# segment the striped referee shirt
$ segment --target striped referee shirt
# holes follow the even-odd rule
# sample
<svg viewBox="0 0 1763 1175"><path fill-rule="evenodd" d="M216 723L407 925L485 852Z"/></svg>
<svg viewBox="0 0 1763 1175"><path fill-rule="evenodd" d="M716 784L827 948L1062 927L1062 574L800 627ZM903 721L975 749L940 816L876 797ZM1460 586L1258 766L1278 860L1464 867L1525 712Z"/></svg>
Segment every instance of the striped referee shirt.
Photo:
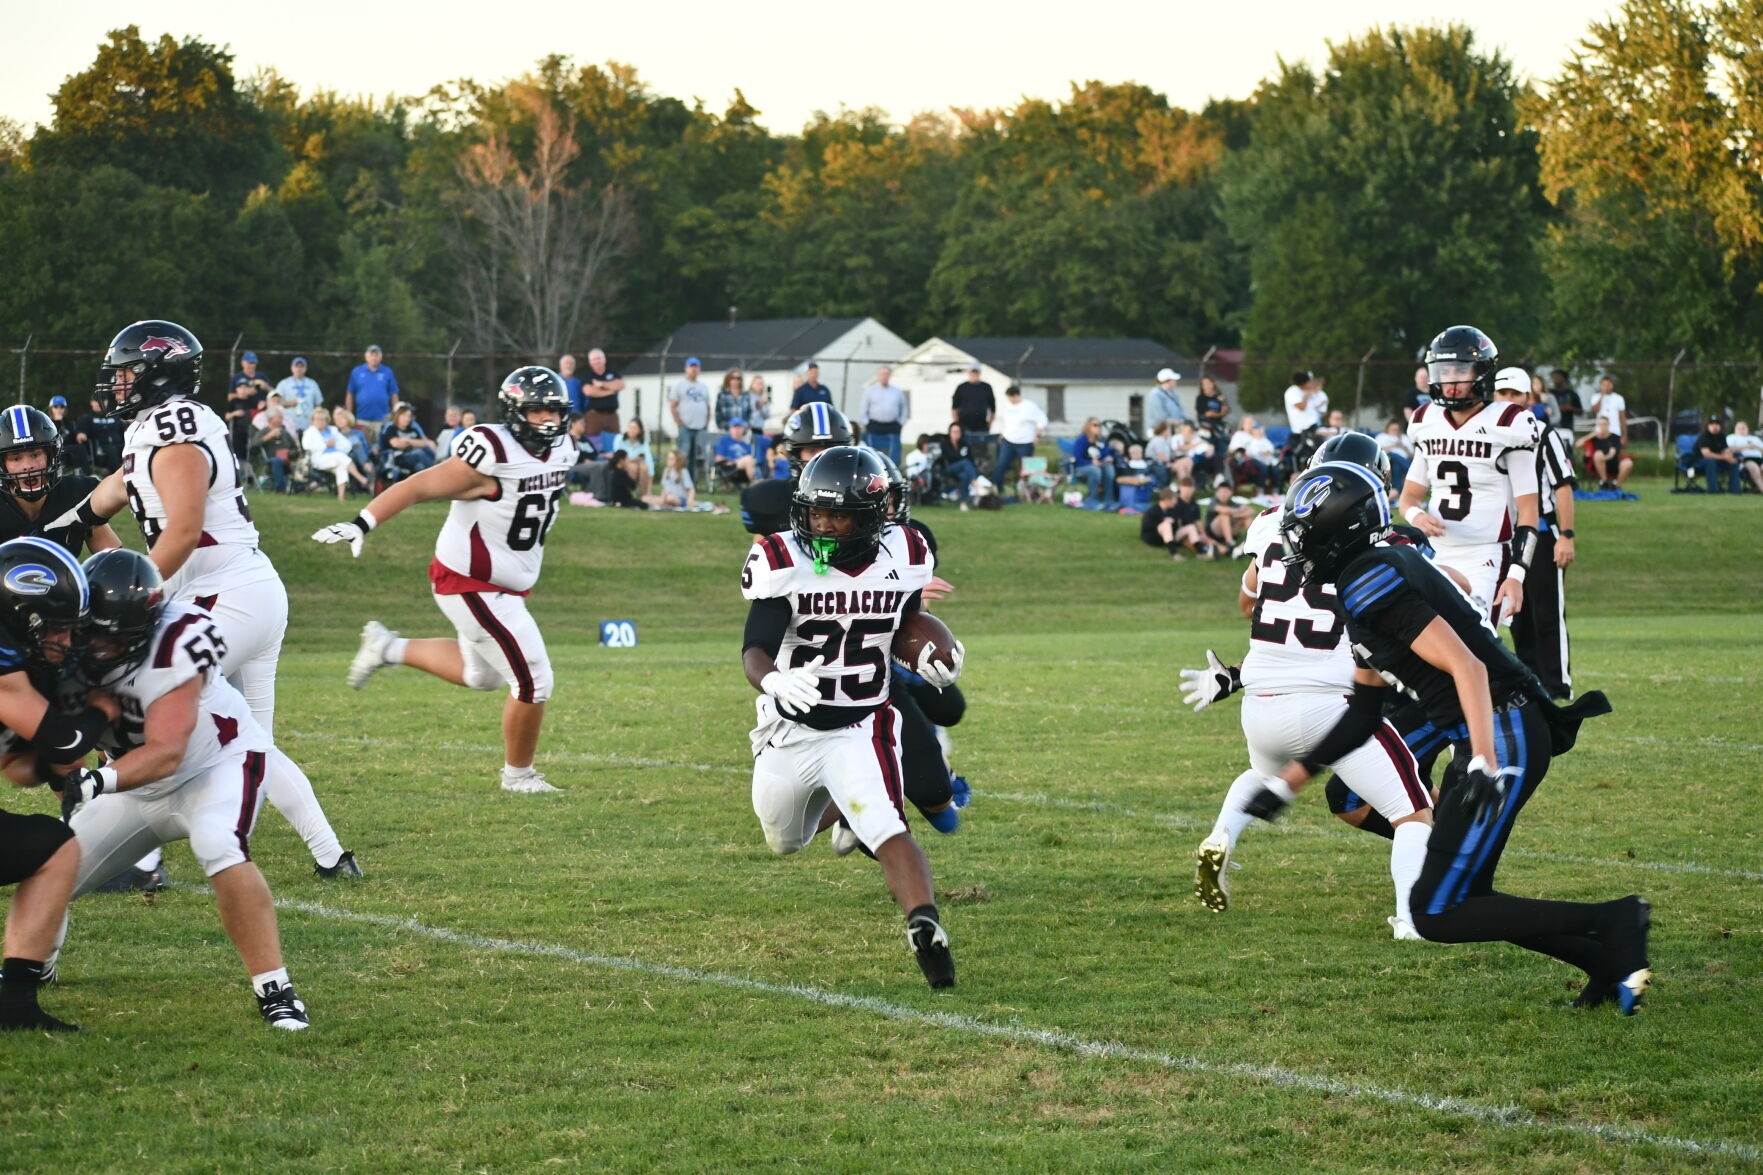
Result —
<svg viewBox="0 0 1763 1175"><path fill-rule="evenodd" d="M1540 517L1554 529L1556 524L1555 491L1562 486L1576 487L1577 481L1570 454L1559 430L1545 427L1541 443L1536 447L1537 473Z"/></svg>

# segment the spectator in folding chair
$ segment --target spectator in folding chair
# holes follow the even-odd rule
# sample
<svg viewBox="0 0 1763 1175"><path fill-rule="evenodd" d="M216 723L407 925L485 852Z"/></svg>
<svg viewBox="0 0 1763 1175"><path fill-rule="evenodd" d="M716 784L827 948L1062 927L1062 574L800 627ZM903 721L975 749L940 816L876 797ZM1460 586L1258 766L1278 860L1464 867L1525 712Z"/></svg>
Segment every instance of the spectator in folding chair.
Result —
<svg viewBox="0 0 1763 1175"><path fill-rule="evenodd" d="M1051 504L1055 499L1055 490L1058 478L1048 470L1048 460L1043 457L1025 457L1020 460L1017 494L1020 501L1026 504Z"/></svg>
<svg viewBox="0 0 1763 1175"><path fill-rule="evenodd" d="M646 430L641 420L634 416L627 421L615 447L627 453L626 469L637 483L639 496L649 498L654 474L654 457L646 436Z"/></svg>
<svg viewBox="0 0 1763 1175"><path fill-rule="evenodd" d="M1265 435L1265 430L1253 416L1245 416L1229 442L1227 472L1234 486L1252 485L1268 493L1278 483L1279 459L1272 443Z"/></svg>
<svg viewBox="0 0 1763 1175"><path fill-rule="evenodd" d="M1706 479L1708 493L1720 492L1716 479L1725 477L1728 492L1735 494L1741 493L1741 461L1732 452L1727 440L1724 418L1716 415L1709 417L1703 431L1699 434L1692 449L1698 469ZM1632 460L1624 458L1623 476ZM1605 417L1599 416L1599 426L1605 424Z"/></svg>
<svg viewBox="0 0 1763 1175"><path fill-rule="evenodd" d="M1207 511L1204 528L1205 534L1220 544L1222 550L1232 552L1257 512L1253 506L1234 500L1234 489L1227 480L1219 483L1214 489L1212 501Z"/></svg>
<svg viewBox="0 0 1763 1175"><path fill-rule="evenodd" d="M1732 433L1728 438L1729 449L1739 460L1741 470L1759 493L1763 493L1763 438L1752 433L1747 422L1740 420L1734 424Z"/></svg>
<svg viewBox="0 0 1763 1175"><path fill-rule="evenodd" d="M329 474L334 478L338 500L343 501L351 479L362 489L369 489L371 484L352 456L352 444L348 435L332 423L331 413L321 407L313 411L311 424L302 437L302 445L307 455L310 469L315 473ZM338 409L338 415L346 415L346 410Z"/></svg>
<svg viewBox="0 0 1763 1175"><path fill-rule="evenodd" d="M1173 441L1174 427L1170 421L1163 421L1155 428L1144 449L1145 458L1150 463L1153 488L1161 489L1173 479L1172 467L1176 458Z"/></svg>
<svg viewBox="0 0 1763 1175"><path fill-rule="evenodd" d="M1595 424L1594 431L1585 442L1585 464L1594 473L1602 490L1621 490L1634 464L1632 458L1624 452L1622 438L1612 430L1610 416L1599 416ZM1709 492L1713 491L1713 475L1709 473Z"/></svg>
<svg viewBox="0 0 1763 1175"><path fill-rule="evenodd" d="M736 415L729 420L726 433L717 440L713 453L714 467L713 471L716 478L734 488L742 487L754 480L756 473L753 445L748 438L746 420Z"/></svg>
<svg viewBox="0 0 1763 1175"><path fill-rule="evenodd" d="M1174 456L1172 471L1176 480L1185 477L1193 479L1198 483L1210 480L1219 472L1213 444L1199 433L1192 422L1184 422L1179 428L1173 444Z"/></svg>
<svg viewBox="0 0 1763 1175"><path fill-rule="evenodd" d="M957 500L967 503L970 499L972 483L979 475L972 448L967 441L963 426L958 423L951 423L949 430L941 443L942 456L941 476L943 481L952 484Z"/></svg>
<svg viewBox="0 0 1763 1175"><path fill-rule="evenodd" d="M1076 440L1072 473L1072 482L1082 482L1087 486L1086 505L1095 505L1105 509L1114 506L1117 500L1115 482L1117 474L1115 450L1102 435L1099 418L1091 417L1084 424L1082 433Z"/></svg>
<svg viewBox="0 0 1763 1175"><path fill-rule="evenodd" d="M380 466L387 482L400 480L404 477L430 468L436 461L435 443L426 434L414 418L414 409L408 402L401 402L394 407L390 423L382 429L380 440Z"/></svg>

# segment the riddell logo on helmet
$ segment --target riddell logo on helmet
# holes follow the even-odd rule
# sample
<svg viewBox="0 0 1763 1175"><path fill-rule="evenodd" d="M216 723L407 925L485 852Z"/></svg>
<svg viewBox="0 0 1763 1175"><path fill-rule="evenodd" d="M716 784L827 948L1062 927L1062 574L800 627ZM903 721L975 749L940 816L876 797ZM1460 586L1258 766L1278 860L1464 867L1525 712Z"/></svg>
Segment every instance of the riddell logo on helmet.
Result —
<svg viewBox="0 0 1763 1175"><path fill-rule="evenodd" d="M143 352L154 350L163 351L166 358L189 353L190 349L185 343L175 338L160 336L152 336L142 342L138 349Z"/></svg>

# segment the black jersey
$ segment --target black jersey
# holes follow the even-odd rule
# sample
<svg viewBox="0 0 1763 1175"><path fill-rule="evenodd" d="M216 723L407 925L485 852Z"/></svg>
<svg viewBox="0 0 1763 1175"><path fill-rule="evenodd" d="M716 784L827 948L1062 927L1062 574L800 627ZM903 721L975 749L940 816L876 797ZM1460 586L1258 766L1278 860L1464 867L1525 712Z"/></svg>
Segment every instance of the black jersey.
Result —
<svg viewBox="0 0 1763 1175"><path fill-rule="evenodd" d="M788 532L791 528L790 513L791 499L795 482L793 478L769 478L754 483L743 490L740 498L742 522L748 531L758 536Z"/></svg>
<svg viewBox="0 0 1763 1175"><path fill-rule="evenodd" d="M49 530L42 529L43 524L68 515L98 486L99 480L95 477L70 475L59 478L42 500L37 519L30 518L12 495L0 494L0 542L32 535L44 537L66 548L77 560L83 556L89 544L91 528L71 520L65 525Z"/></svg>
<svg viewBox="0 0 1763 1175"><path fill-rule="evenodd" d="M1416 655L1411 644L1435 617L1444 620L1487 668L1492 702L1497 708L1523 693L1531 672L1510 652L1471 601L1417 549L1408 545L1378 544L1352 559L1338 576L1339 597L1348 617L1348 633L1358 661L1381 673L1422 704L1430 721L1443 728L1464 722L1453 677Z"/></svg>

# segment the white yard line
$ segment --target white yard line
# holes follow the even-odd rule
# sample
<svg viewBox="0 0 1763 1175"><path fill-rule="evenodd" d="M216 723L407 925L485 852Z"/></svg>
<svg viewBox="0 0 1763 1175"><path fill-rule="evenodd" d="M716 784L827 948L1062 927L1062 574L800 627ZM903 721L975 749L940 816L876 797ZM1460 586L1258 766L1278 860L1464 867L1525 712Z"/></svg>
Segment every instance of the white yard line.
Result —
<svg viewBox="0 0 1763 1175"><path fill-rule="evenodd" d="M1686 1138L1618 1124L1546 1120L1518 1106L1483 1103L1462 1098L1439 1096L1268 1065L1210 1060L1200 1056L1167 1053L1106 1040L1094 1040L1052 1030L991 1022L955 1013L927 1011L874 997L849 995L800 985L772 983L736 975L585 952L559 944L499 938L428 925L415 919L351 911L293 899L277 899L277 908L328 920L373 926L472 949L549 958L596 969L612 970L792 999L832 1008L866 1013L894 1021L1057 1050L1085 1057L1107 1058L1188 1073L1234 1078L1329 1096L1359 1099L1403 1108L1433 1111L1503 1129L1532 1130L1625 1146L1651 1146L1677 1152L1763 1162L1763 1148L1730 1141Z"/></svg>
<svg viewBox="0 0 1763 1175"><path fill-rule="evenodd" d="M1205 819L1181 814L1147 811L1107 803L1035 794L975 791L976 798L1080 811L1151 821L1171 828L1198 829L1212 827ZM1763 880L1763 872L1707 866L1691 862L1655 862L1563 854L1509 847L1504 856L1561 863L1620 867L1675 874L1691 874L1756 881ZM721 764L708 764L586 752L552 751L539 754L539 760L584 762L598 764L686 770L703 773L750 774L750 767ZM440 750L496 755L502 752L502 746L416 739L396 739L317 732L285 731L281 734L298 739L384 748L424 747ZM1349 834L1347 830L1288 824L1276 826L1282 833L1335 837Z"/></svg>

